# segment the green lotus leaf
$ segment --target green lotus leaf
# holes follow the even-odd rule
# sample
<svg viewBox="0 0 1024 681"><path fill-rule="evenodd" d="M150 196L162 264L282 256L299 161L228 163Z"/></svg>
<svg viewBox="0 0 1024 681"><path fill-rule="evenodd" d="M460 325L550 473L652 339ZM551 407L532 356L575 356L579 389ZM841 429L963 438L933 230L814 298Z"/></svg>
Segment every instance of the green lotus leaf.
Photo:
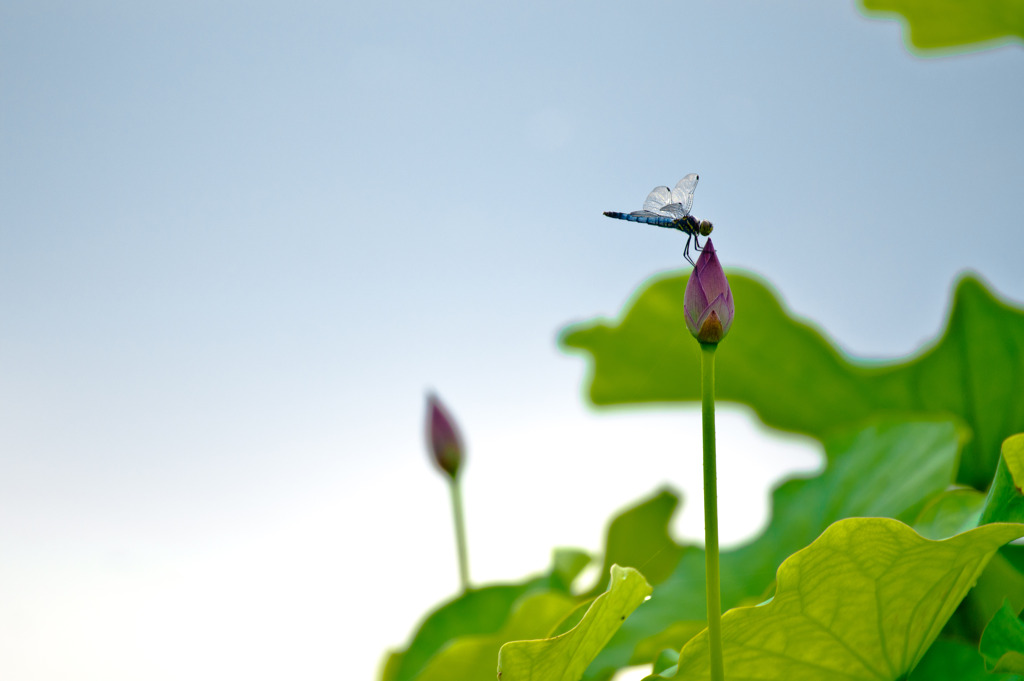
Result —
<svg viewBox="0 0 1024 681"><path fill-rule="evenodd" d="M987 625L1006 600L1018 609L1024 608L1024 575L1006 557L1007 550L1014 547L1005 545L991 560L968 596L961 605L947 627L947 634L954 634L967 640L978 641Z"/></svg>
<svg viewBox="0 0 1024 681"><path fill-rule="evenodd" d="M918 516L913 525L917 532L928 539L944 539L978 526L986 500L986 495L972 488L954 488L943 492L930 500Z"/></svg>
<svg viewBox="0 0 1024 681"><path fill-rule="evenodd" d="M905 416L909 413L955 415L970 427L973 437L965 446L958 476L959 482L982 490L990 482L999 457L999 445L1005 437L1024 430L1024 400L1018 398L1024 380L1024 311L997 300L978 279L967 275L957 284L947 328L939 341L912 360L886 363L851 361L817 330L788 313L768 286L752 276L734 271L729 276L737 312L730 334L720 345L716 365L717 399L749 404L767 425L824 439L835 430L850 428L880 414ZM596 405L657 402L700 402L700 350L683 323L683 297L687 276L659 277L644 286L629 304L619 323L592 321L567 328L560 339L564 347L583 350L593 357L589 396Z"/></svg>
<svg viewBox="0 0 1024 681"><path fill-rule="evenodd" d="M976 646L957 639L947 639L939 638L929 649L925 656L909 677L909 681L1024 681L1024 676L1015 674L987 672L984 660Z"/></svg>
<svg viewBox="0 0 1024 681"><path fill-rule="evenodd" d="M975 46L979 43L992 43L996 45L1024 39L1024 4L1018 0L862 0L863 9L869 13L899 14L904 18L910 43L915 47L924 50L959 48Z"/></svg>
<svg viewBox="0 0 1024 681"><path fill-rule="evenodd" d="M559 590L570 591L577 577L592 561L592 557L586 552L581 550L568 548L555 548L553 562L550 575L550 585L555 589Z"/></svg>
<svg viewBox="0 0 1024 681"><path fill-rule="evenodd" d="M993 676L986 671L984 661L976 647L956 639L940 639L934 642L925 655L909 676L909 681L1004 681L1004 675Z"/></svg>
<svg viewBox="0 0 1024 681"><path fill-rule="evenodd" d="M572 581L591 559L585 553L569 549L557 549L550 573L516 584L497 585L474 589L440 606L423 621L406 649L389 654L380 677L380 681L418 681L425 667L439 651L466 638L495 634L499 637L514 607L524 595L549 590L568 594ZM679 502L678 494L664 489L624 510L611 521L607 533L605 551L605 572L610 573L611 563L635 564L664 580L676 565L682 548L668 536L668 524ZM583 604L607 588L607 579L602 579L592 593L577 597L576 602ZM584 606L577 614L569 612L558 626L568 628L575 624L573 616L582 617ZM486 663L486 670L493 670L499 645L514 638L506 638L492 646L496 655ZM536 635L546 635L552 632L544 631Z"/></svg>
<svg viewBox="0 0 1024 681"><path fill-rule="evenodd" d="M578 601L569 594L550 591L527 594L517 603L499 631L489 634L463 636L452 641L433 656L416 677L417 681L451 681L455 679L493 679L496 661L503 644L509 641L544 637L550 635L566 617L576 609Z"/></svg>
<svg viewBox="0 0 1024 681"><path fill-rule="evenodd" d="M678 665L679 657L679 651L668 649L661 652L655 660L652 671L656 674L660 674L665 671Z"/></svg>
<svg viewBox="0 0 1024 681"><path fill-rule="evenodd" d="M947 639L939 638L929 649L922 660L914 669L909 677L909 681L1024 681L1024 677L1014 674L992 673L986 671L984 660L976 646L957 639Z"/></svg>
<svg viewBox="0 0 1024 681"><path fill-rule="evenodd" d="M663 489L626 510L612 520L606 532L604 565L601 572L603 578L585 596L593 597L607 589L612 564L638 568L651 585L657 585L671 575L685 548L673 540L669 533L668 526L679 502L679 495L668 489Z"/></svg>
<svg viewBox="0 0 1024 681"><path fill-rule="evenodd" d="M828 467L815 478L789 480L773 491L771 522L765 532L750 544L721 553L722 601L724 608L759 602L770 595L777 568L788 556L809 544L837 519L856 516L887 516L913 520L926 500L944 491L954 476L962 432L949 421L882 422L852 433L837 435L826 444ZM655 586L652 599L628 620L587 671L587 680L607 679L618 669L633 664L648 664L663 647L679 648L703 627L706 616L704 550L693 546L686 551L670 578Z"/></svg>
<svg viewBox="0 0 1024 681"><path fill-rule="evenodd" d="M1001 521L1006 522L1024 522L1024 468L1024 434L1017 434L1006 439L1001 446L1001 455L994 479L989 491L984 511L981 518L982 523Z"/></svg>
<svg viewBox="0 0 1024 681"><path fill-rule="evenodd" d="M1024 564L1021 560L1023 546L1008 545L1002 548L992 559L969 595L964 601L947 626L947 633L967 640L978 641L987 625L1007 599L1017 610L1024 608ZM1024 436L1016 435L1004 441L1001 458L978 520L978 524L997 522L1024 522L1024 501L1016 478L1021 479L1024 462ZM944 520L951 526L955 523L956 510L948 506ZM940 516L936 522L944 522Z"/></svg>
<svg viewBox="0 0 1024 681"><path fill-rule="evenodd" d="M1024 674L1024 624L1015 610L1007 600L996 613L985 629L980 641L979 650L985 660L988 671Z"/></svg>
<svg viewBox="0 0 1024 681"><path fill-rule="evenodd" d="M554 565L549 573L515 584L496 585L473 589L440 606L425 618L405 650L391 653L386 660L381 676L381 681L409 681L420 678L424 669L440 651L462 637L498 634L509 627L508 621L514 608L521 608L522 597L535 593L551 593L567 595L572 581L589 560L582 552L566 549L555 551ZM487 668L492 669L497 650L509 637L493 645L493 653ZM558 620L562 619L567 613L562 613Z"/></svg>
<svg viewBox="0 0 1024 681"><path fill-rule="evenodd" d="M951 489L932 499L915 522L915 529L924 536L933 539L945 538L979 525L994 522L1024 522L1024 504L1014 474L1020 477L1024 456L1024 437L1017 435L1004 441L1000 463L987 497L972 489ZM1009 545L1002 548L991 560L975 586L947 625L947 634L976 642L989 622L1007 598L1018 609L1024 606L1024 565L1018 564L1021 547Z"/></svg>
<svg viewBox="0 0 1024 681"><path fill-rule="evenodd" d="M939 634L943 626L999 546L1024 535L1024 525L1004 523L986 525L941 541L927 540L899 521L886 518L853 518L834 523L810 545L788 558L779 568L775 595L767 604L733 609L723 615L722 626L726 678L766 681L796 681L839 678L854 681L895 681L906 678ZM652 676L647 679L675 678L696 681L710 678L707 631L685 645L674 673Z"/></svg>
<svg viewBox="0 0 1024 681"><path fill-rule="evenodd" d="M651 594L651 587L637 570L613 565L610 570L609 590L595 599L579 624L565 634L544 640L522 640L506 643L501 647L498 659L498 678L502 681L577 681L591 661L604 646L621 624ZM453 675L448 678L470 678L462 675Z"/></svg>
<svg viewBox="0 0 1024 681"><path fill-rule="evenodd" d="M461 669L467 669L467 660L474 660L482 666L476 673L492 673L498 649L502 643L516 639L533 638L566 630L576 625L586 610L585 603L607 588L607 578L603 578L592 592L576 597L577 608L565 613L557 629L496 640L509 634L504 631L513 610L525 595L550 591L568 594L574 579L590 559L585 553L569 549L560 549L555 552L554 563L549 573L519 584L497 585L474 589L439 607L422 622L407 648L389 654L380 677L381 681L421 681L425 667L440 670L445 660L457 659ZM662 580L671 574L683 549L668 535L668 524L679 503L679 496L670 490L663 489L627 508L612 520L607 529L604 572L610 574L612 563L633 564ZM443 649L456 646L456 657L449 653L439 661L434 659ZM495 655L487 661L485 653L474 658L473 650L486 651L489 644ZM497 637L483 640L492 633ZM465 639L471 639L468 649Z"/></svg>

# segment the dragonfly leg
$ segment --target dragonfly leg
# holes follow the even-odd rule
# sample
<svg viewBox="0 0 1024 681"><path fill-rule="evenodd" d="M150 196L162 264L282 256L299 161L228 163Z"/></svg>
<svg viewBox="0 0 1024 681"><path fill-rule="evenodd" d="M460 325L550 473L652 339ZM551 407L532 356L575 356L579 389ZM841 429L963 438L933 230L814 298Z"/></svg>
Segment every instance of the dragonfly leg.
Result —
<svg viewBox="0 0 1024 681"><path fill-rule="evenodd" d="M690 266L696 266L689 252L690 245L691 235L688 234L686 243L684 249L684 256L687 261L692 265Z"/></svg>

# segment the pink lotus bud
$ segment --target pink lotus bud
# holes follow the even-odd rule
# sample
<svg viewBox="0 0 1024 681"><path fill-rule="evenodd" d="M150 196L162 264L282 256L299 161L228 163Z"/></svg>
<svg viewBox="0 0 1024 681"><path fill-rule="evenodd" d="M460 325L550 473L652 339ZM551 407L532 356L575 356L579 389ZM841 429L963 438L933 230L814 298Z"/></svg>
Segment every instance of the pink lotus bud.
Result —
<svg viewBox="0 0 1024 681"><path fill-rule="evenodd" d="M728 333L733 321L735 310L732 294L726 277L710 239L708 239L688 281L684 296L684 310L687 327L691 333L699 342L707 344L717 344Z"/></svg>
<svg viewBox="0 0 1024 681"><path fill-rule="evenodd" d="M433 460L442 471L455 479L463 459L463 446L454 420L436 396L431 392L427 398L427 436L428 444Z"/></svg>

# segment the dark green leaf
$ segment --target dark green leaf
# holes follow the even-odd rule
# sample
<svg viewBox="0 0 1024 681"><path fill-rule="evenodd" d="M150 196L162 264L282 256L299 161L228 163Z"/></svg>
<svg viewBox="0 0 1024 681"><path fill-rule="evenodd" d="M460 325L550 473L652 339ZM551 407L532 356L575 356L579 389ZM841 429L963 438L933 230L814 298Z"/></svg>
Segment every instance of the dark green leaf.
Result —
<svg viewBox="0 0 1024 681"><path fill-rule="evenodd" d="M909 677L909 681L1022 681L1022 677L1010 674L993 674L986 671L984 660L975 646L959 640L939 638L931 647Z"/></svg>
<svg viewBox="0 0 1024 681"><path fill-rule="evenodd" d="M909 681L998 681L985 670L984 661L975 647L958 640L939 639L934 642L925 655L909 676Z"/></svg>
<svg viewBox="0 0 1024 681"><path fill-rule="evenodd" d="M988 671L1024 674L1024 623L1019 618L1016 610L1006 600L985 629L981 639L979 649L985 661Z"/></svg>

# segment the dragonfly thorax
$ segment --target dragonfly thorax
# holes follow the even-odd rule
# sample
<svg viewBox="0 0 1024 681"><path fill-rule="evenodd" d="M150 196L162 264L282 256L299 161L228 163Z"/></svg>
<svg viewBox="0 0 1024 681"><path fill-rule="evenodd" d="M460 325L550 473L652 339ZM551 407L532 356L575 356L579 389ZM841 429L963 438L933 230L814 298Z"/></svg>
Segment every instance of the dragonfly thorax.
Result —
<svg viewBox="0 0 1024 681"><path fill-rule="evenodd" d="M672 226L686 233L694 235L707 236L713 231L713 226L711 222L707 220L699 220L690 214L673 222Z"/></svg>

